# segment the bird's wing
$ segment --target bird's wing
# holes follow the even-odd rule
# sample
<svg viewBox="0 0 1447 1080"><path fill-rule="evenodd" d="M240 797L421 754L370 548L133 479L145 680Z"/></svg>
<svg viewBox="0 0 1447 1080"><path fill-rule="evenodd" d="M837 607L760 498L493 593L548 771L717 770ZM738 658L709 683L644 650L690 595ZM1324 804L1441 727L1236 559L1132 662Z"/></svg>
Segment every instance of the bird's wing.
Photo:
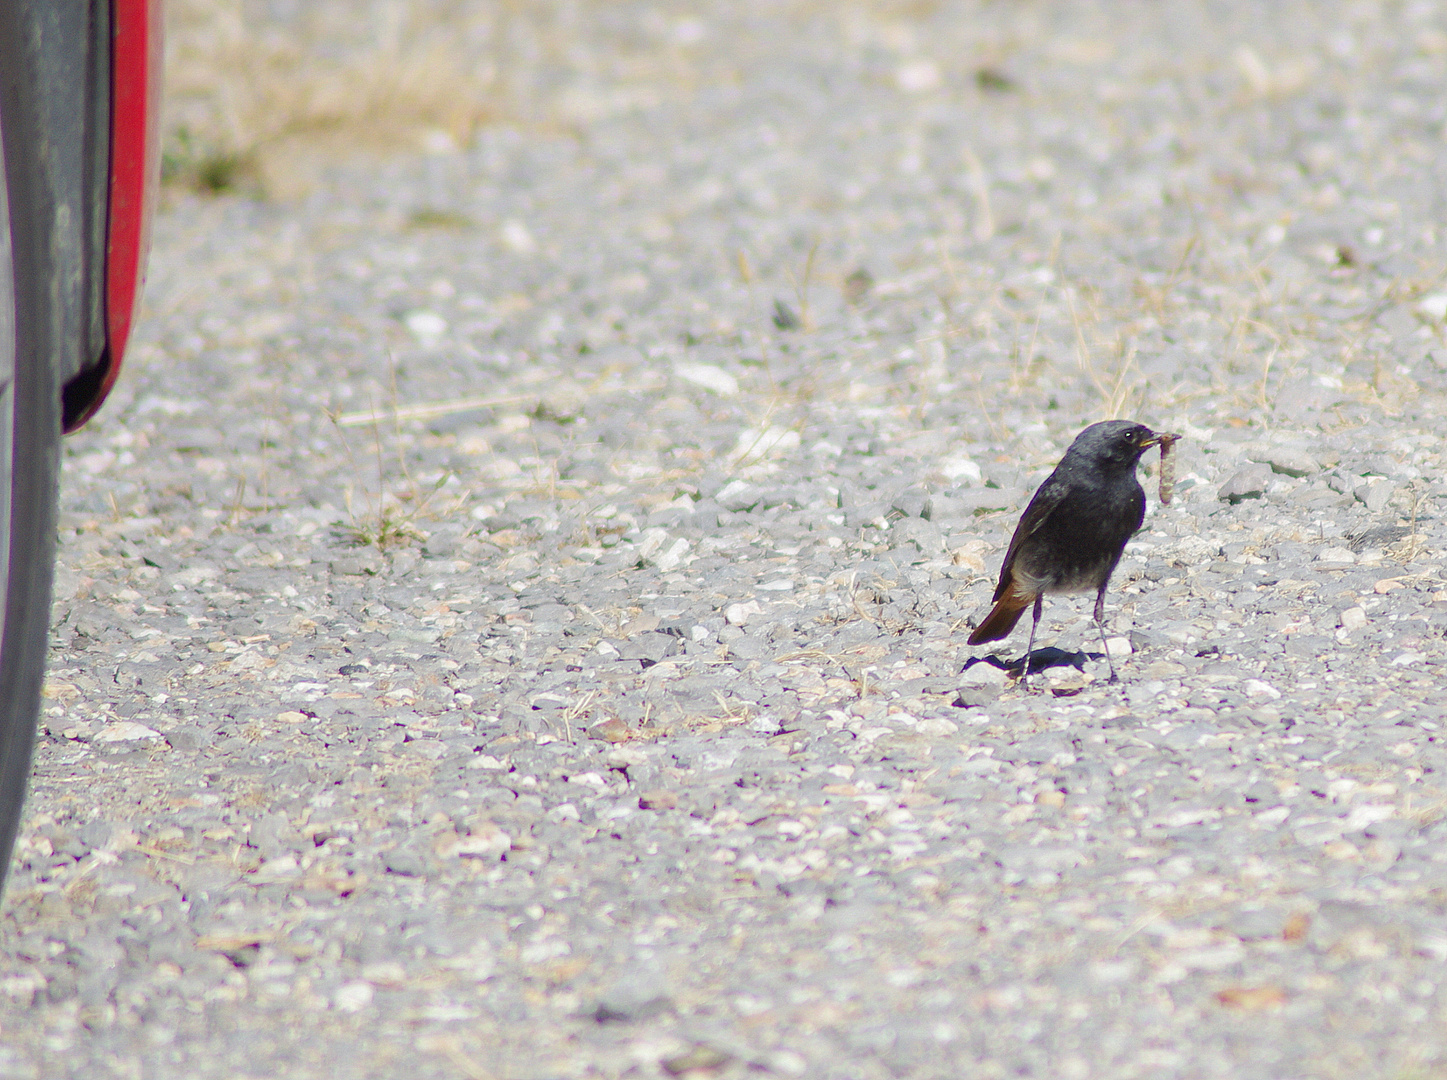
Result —
<svg viewBox="0 0 1447 1080"><path fill-rule="evenodd" d="M1008 546L993 599L997 602L1008 588L1012 579L1013 564L1018 551L1024 541L1042 526L1069 491L1069 482L1061 477L1057 469L1036 491L1021 518Z"/></svg>

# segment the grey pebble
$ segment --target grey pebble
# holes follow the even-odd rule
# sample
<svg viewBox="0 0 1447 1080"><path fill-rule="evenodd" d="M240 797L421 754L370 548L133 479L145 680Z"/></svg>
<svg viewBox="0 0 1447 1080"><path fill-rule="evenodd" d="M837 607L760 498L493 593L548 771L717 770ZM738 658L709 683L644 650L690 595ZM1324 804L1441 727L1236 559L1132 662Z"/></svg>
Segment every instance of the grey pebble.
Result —
<svg viewBox="0 0 1447 1080"><path fill-rule="evenodd" d="M1273 472L1297 478L1308 476L1319 471L1321 467L1317 461L1307 450L1295 447L1275 446L1251 454L1252 459L1269 465Z"/></svg>
<svg viewBox="0 0 1447 1080"><path fill-rule="evenodd" d="M424 859L417 853L407 848L396 848L386 853L383 859L383 865L388 872L404 877L414 878L423 876L425 869Z"/></svg>
<svg viewBox="0 0 1447 1080"><path fill-rule="evenodd" d="M621 976L599 997L591 1013L598 1023L631 1022L653 1018L669 1010L673 1004L662 972L656 968L640 967Z"/></svg>
<svg viewBox="0 0 1447 1080"><path fill-rule="evenodd" d="M953 702L955 707L966 709L977 708L988 705L998 699L999 695L995 688L983 685L961 687L958 691Z"/></svg>
<svg viewBox="0 0 1447 1080"><path fill-rule="evenodd" d="M1272 468L1264 464L1246 466L1236 472L1219 487L1218 498L1233 504L1249 499L1258 499L1262 497L1270 483Z"/></svg>
<svg viewBox="0 0 1447 1080"><path fill-rule="evenodd" d="M1354 491L1355 498L1363 504L1372 514L1379 514L1385 509L1395 493L1395 485L1384 479L1377 479L1366 483L1359 484Z"/></svg>
<svg viewBox="0 0 1447 1080"><path fill-rule="evenodd" d="M333 573L343 575L373 575L379 573L385 565L381 556L374 551L360 551L333 558L328 565Z"/></svg>

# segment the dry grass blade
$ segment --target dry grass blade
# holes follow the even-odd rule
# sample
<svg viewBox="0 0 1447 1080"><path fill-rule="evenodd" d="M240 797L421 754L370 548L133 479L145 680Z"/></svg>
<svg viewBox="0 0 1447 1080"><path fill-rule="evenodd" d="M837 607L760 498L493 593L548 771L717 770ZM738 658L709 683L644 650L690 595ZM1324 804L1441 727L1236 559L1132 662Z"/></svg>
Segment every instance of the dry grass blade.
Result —
<svg viewBox="0 0 1447 1080"><path fill-rule="evenodd" d="M1134 340L1125 346L1118 338L1111 345L1119 358L1112 372L1103 372L1097 365L1085 335L1085 320L1077 307L1074 288L1065 288L1064 292L1073 322L1078 367L1089 379L1102 399L1104 419L1119 418L1143 404L1144 394L1138 379L1132 379L1137 349Z"/></svg>
<svg viewBox="0 0 1447 1080"><path fill-rule="evenodd" d="M976 201L977 215L973 231L976 240L982 242L992 239L995 233L996 227L990 199L988 177L980 160L971 147L966 146L961 152L966 166L969 189Z"/></svg>
<svg viewBox="0 0 1447 1080"><path fill-rule="evenodd" d="M385 421L396 422L431 419L458 413L526 403L536 400L537 394L469 397L407 406L401 406L388 410L369 409L335 415L334 422L338 427L355 427Z"/></svg>
<svg viewBox="0 0 1447 1080"><path fill-rule="evenodd" d="M788 273L795 290L799 309L799 323L804 332L811 332L816 328L810 313L809 290L820 241L816 240L810 249L806 259L802 279L795 278L791 269Z"/></svg>
<svg viewBox="0 0 1447 1080"><path fill-rule="evenodd" d="M353 490L349 485L344 497L351 522L337 530L339 536L357 546L375 547L382 551L408 543L425 541L428 535L414 524L415 519L427 509L433 496L445 485L449 477L444 473L425 497L419 497L418 487L406 473L406 466L401 454L400 437L398 441L398 457L410 488L397 501L412 501L413 507L404 513L388 501L380 425L374 425L374 447L377 461L378 491L375 508L359 515L353 505ZM355 458L347 438L342 434L343 449L352 465L352 475L358 474ZM328 412L328 417L341 429L338 415Z"/></svg>

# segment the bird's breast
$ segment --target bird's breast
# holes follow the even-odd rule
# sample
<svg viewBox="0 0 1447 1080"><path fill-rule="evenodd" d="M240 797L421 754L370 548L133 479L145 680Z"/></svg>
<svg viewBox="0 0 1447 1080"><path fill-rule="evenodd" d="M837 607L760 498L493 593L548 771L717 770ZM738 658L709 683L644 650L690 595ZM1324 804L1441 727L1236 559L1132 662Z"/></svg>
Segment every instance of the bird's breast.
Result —
<svg viewBox="0 0 1447 1080"><path fill-rule="evenodd" d="M1106 580L1117 563L1129 538L1140 528L1144 514L1144 492L1133 478L1128 487L1072 491L1017 551L1011 574L1034 592L1063 593L1096 590Z"/></svg>

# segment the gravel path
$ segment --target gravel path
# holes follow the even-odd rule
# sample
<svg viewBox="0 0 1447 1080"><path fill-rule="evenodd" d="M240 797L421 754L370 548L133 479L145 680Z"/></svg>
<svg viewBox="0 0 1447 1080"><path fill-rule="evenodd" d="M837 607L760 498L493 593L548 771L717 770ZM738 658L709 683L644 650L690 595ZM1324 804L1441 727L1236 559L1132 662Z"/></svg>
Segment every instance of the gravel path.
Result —
<svg viewBox="0 0 1447 1080"><path fill-rule="evenodd" d="M778 5L604 6L597 48L538 88L537 122L486 129L467 150L336 166L297 203L171 197L158 224L146 319L125 381L96 423L68 444L51 673L32 798L0 927L0 1077L1102 1077L1413 1077L1447 1068L1445 549L1447 30L1430 5ZM1080 427L1112 414L1182 433L1176 501L1151 505L1106 600L1123 683L1107 686L1101 659L1053 668L1027 696L965 646L1021 507ZM1096 647L1088 597L1050 601L1040 637L1068 651ZM613 35L634 42L633 65L608 65Z"/></svg>

